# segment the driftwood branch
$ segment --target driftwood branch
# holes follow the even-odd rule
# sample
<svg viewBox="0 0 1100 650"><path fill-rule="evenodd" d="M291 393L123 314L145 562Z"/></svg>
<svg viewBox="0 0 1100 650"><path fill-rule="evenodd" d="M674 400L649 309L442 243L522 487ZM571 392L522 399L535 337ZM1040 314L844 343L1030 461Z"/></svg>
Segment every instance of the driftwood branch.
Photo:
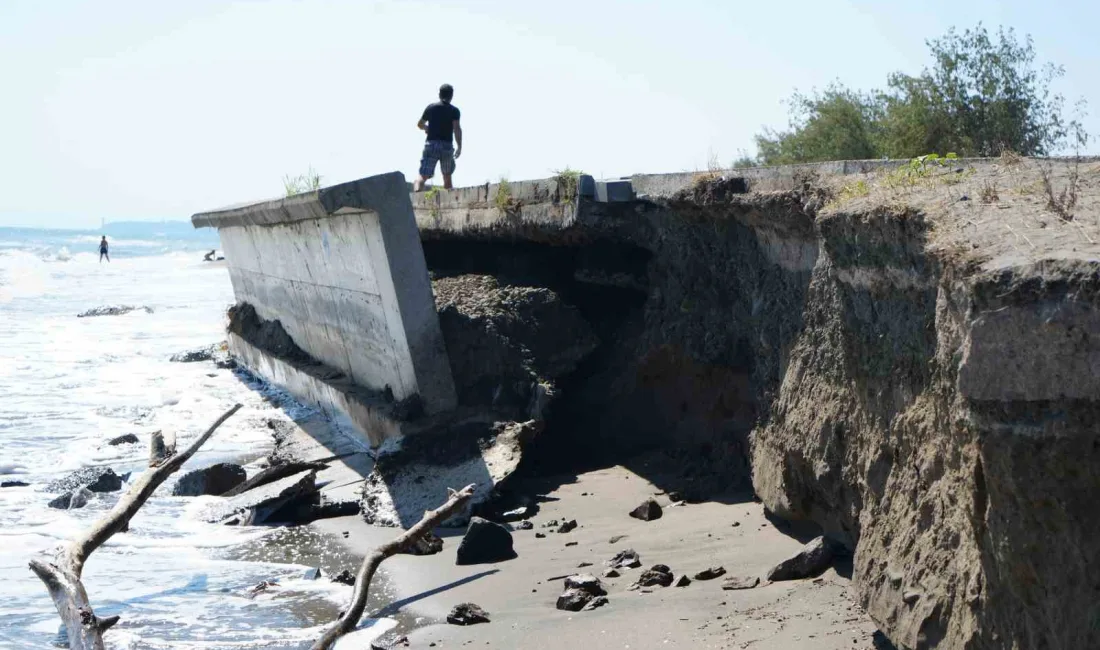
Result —
<svg viewBox="0 0 1100 650"><path fill-rule="evenodd" d="M426 512L420 522L395 539L374 549L363 561L357 575L351 605L341 619L330 628L325 633L311 648L311 650L328 650L342 636L352 631L358 624L366 607L371 580L382 561L407 549L419 539L446 520L472 497L476 486L472 484L457 492L451 490L448 501L435 510Z"/></svg>
<svg viewBox="0 0 1100 650"><path fill-rule="evenodd" d="M128 528L130 520L153 493L169 476L180 468L212 435L218 427L242 407L237 404L224 414L185 451L179 454L171 453L159 431L151 440L150 469L142 475L110 512L97 522L86 532L60 549L54 563L36 559L29 562L30 569L43 581L67 629L70 650L100 650L104 648L102 633L119 621L118 615L100 619L95 616L81 579L84 564L89 556L113 535Z"/></svg>

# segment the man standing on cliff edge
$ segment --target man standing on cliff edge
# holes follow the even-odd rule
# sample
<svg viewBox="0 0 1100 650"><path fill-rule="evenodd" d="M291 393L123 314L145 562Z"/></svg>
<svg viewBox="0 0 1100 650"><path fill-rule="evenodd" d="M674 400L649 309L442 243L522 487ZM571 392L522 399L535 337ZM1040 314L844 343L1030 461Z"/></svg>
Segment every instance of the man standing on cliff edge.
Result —
<svg viewBox="0 0 1100 650"><path fill-rule="evenodd" d="M425 109L417 125L419 129L426 131L427 135L419 170L419 178L414 185L414 191L421 191L426 183L434 174L436 163L440 164L445 189L452 189L452 178L455 168L455 160L460 157L462 146L462 134L459 109L451 104L454 91L450 84L443 84L439 90L439 102L431 104ZM452 137L457 145L456 149L452 144Z"/></svg>

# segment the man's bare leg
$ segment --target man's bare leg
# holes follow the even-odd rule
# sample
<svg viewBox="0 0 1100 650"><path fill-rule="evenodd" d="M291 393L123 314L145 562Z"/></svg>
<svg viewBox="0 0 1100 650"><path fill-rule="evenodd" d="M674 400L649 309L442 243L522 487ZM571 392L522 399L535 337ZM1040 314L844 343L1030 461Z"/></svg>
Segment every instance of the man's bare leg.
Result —
<svg viewBox="0 0 1100 650"><path fill-rule="evenodd" d="M443 188L449 190L453 188L452 183L452 175L443 173L443 178L444 184Z"/></svg>
<svg viewBox="0 0 1100 650"><path fill-rule="evenodd" d="M425 185L429 179L428 177L421 176L414 182L413 189L414 192L418 192L422 191Z"/></svg>

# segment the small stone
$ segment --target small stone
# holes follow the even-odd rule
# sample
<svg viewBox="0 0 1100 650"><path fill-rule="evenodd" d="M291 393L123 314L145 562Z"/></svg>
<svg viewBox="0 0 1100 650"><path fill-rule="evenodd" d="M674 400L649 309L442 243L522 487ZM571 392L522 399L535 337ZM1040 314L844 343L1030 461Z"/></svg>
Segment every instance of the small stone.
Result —
<svg viewBox="0 0 1100 650"><path fill-rule="evenodd" d="M596 596L583 607L583 611L590 611L605 605L609 602L607 596Z"/></svg>
<svg viewBox="0 0 1100 650"><path fill-rule="evenodd" d="M577 565L577 568L583 568L592 566L594 565L590 562L582 562Z"/></svg>
<svg viewBox="0 0 1100 650"><path fill-rule="evenodd" d="M525 520L518 523L515 528L519 530L530 530L534 528L533 523L529 520Z"/></svg>
<svg viewBox="0 0 1100 650"><path fill-rule="evenodd" d="M723 590L737 590L750 589L756 587L759 583L759 578L754 576L752 577L730 576L723 580L722 587Z"/></svg>
<svg viewBox="0 0 1100 650"><path fill-rule="evenodd" d="M742 524L739 524L741 523L736 521L732 523L732 527L738 527Z"/></svg>
<svg viewBox="0 0 1100 650"><path fill-rule="evenodd" d="M568 533L577 528L578 525L576 520L568 520L563 522L560 526L557 531L559 533Z"/></svg>
<svg viewBox="0 0 1100 650"><path fill-rule="evenodd" d="M139 442L138 438L134 433L129 433L110 439L106 444L110 446L116 446L124 444L135 444Z"/></svg>
<svg viewBox="0 0 1100 650"><path fill-rule="evenodd" d="M345 569L330 579L334 582L350 586L354 586L356 579L356 575L349 570Z"/></svg>
<svg viewBox="0 0 1100 650"><path fill-rule="evenodd" d="M576 546L580 543L574 541L572 542L568 542L564 545L567 547Z"/></svg>
<svg viewBox="0 0 1100 650"><path fill-rule="evenodd" d="M767 574L767 579L771 581L778 581L807 578L816 576L828 569L831 565L838 549L836 543L822 536L819 536L807 544L796 554L773 567Z"/></svg>
<svg viewBox="0 0 1100 650"><path fill-rule="evenodd" d="M545 538L546 536L545 534L540 532L536 532L535 535L536 538Z"/></svg>
<svg viewBox="0 0 1100 650"><path fill-rule="evenodd" d="M661 507L654 499L650 498L645 501L634 509L629 513L631 517L645 521L650 521L658 519L663 515Z"/></svg>
<svg viewBox="0 0 1100 650"><path fill-rule="evenodd" d="M607 564L612 568L620 569L623 568L636 568L641 566L640 556L632 549L625 549L615 555Z"/></svg>
<svg viewBox="0 0 1100 650"><path fill-rule="evenodd" d="M454 607L448 615L446 619L449 624L464 626L490 622L489 614L476 604L470 603L463 603Z"/></svg>
<svg viewBox="0 0 1100 650"><path fill-rule="evenodd" d="M672 584L674 578L670 568L666 565L658 564L643 572L633 587L646 587L659 586L666 587Z"/></svg>
<svg viewBox="0 0 1100 650"><path fill-rule="evenodd" d="M506 527L479 517L472 517L466 533L457 551L456 564L463 565L498 562L518 557L513 547L513 542L511 534Z"/></svg>
<svg viewBox="0 0 1100 650"><path fill-rule="evenodd" d="M581 611L587 604L593 600L594 596L590 593L581 589L566 589L558 598L556 602L556 608L561 610L570 611Z"/></svg>
<svg viewBox="0 0 1100 650"><path fill-rule="evenodd" d="M692 581L687 575L680 575L678 579L674 583L674 587L685 587L690 585Z"/></svg>
<svg viewBox="0 0 1100 650"><path fill-rule="evenodd" d="M710 580L724 575L726 571L724 567L718 566L716 567L711 567L697 573L693 577L697 580Z"/></svg>
<svg viewBox="0 0 1100 650"><path fill-rule="evenodd" d="M609 544L614 544L626 538L628 536L624 535L618 535L611 537L609 540Z"/></svg>
<svg viewBox="0 0 1100 650"><path fill-rule="evenodd" d="M602 573L603 577L610 578L616 578L622 575L616 570L612 568L608 568Z"/></svg>

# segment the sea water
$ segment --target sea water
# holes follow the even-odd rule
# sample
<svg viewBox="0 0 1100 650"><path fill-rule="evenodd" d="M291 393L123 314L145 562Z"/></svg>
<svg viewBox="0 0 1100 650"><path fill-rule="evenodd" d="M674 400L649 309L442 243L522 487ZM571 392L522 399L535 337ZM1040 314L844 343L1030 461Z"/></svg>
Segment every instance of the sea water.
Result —
<svg viewBox="0 0 1100 650"><path fill-rule="evenodd" d="M110 262L98 260L98 236L88 233L0 229L0 481L23 480L31 486L0 488L0 648L42 648L63 642L57 613L43 585L27 568L28 559L44 556L109 510L123 492L99 495L84 508L67 511L47 507L46 482L84 466L109 466L119 473L132 472L131 483L145 468L151 431L174 430L182 449L235 402L245 407L224 424L182 471L224 461L247 462L261 457L273 445L267 420L292 417L305 407L243 373L217 368L212 362L172 363L170 355L221 341L233 294L225 264L203 262L203 253L217 247L217 239L113 238ZM129 532L118 534L90 557L83 579L98 616L121 615L121 622L105 635L111 648L305 648L349 600L351 588L322 579L310 580L311 567L339 565L343 560L305 532L274 528L220 526L203 522L196 516L213 497L171 497L171 485L182 472L163 486L132 519ZM110 304L140 307L126 315L77 318L77 313ZM108 439L135 432L141 444L106 445ZM278 586L251 598L247 589L263 581L276 581ZM379 621L372 626L381 633L391 621Z"/></svg>

